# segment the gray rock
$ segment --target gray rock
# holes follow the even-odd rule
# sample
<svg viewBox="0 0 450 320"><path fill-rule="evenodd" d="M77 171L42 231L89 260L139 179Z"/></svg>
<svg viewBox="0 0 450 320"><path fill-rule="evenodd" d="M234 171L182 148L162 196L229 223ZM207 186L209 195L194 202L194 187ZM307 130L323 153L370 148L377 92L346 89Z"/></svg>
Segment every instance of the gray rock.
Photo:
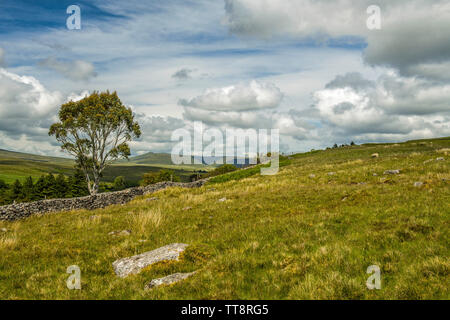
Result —
<svg viewBox="0 0 450 320"><path fill-rule="evenodd" d="M6 232L9 231L5 228L0 228L0 232Z"/></svg>
<svg viewBox="0 0 450 320"><path fill-rule="evenodd" d="M434 161L434 159L431 159L424 161L423 164L426 164Z"/></svg>
<svg viewBox="0 0 450 320"><path fill-rule="evenodd" d="M377 153L375 153L370 156L373 158L379 158L379 154Z"/></svg>
<svg viewBox="0 0 450 320"><path fill-rule="evenodd" d="M149 283L145 286L145 290L149 290L156 287L163 285L169 285L186 279L196 273L197 272L193 272L189 273L176 273L162 278L154 279Z"/></svg>
<svg viewBox="0 0 450 320"><path fill-rule="evenodd" d="M400 174L400 170L387 170L383 172L385 173L383 174L388 175L393 175Z"/></svg>
<svg viewBox="0 0 450 320"><path fill-rule="evenodd" d="M146 199L146 201L151 202L151 201L155 201L159 199L158 197L153 197Z"/></svg>
<svg viewBox="0 0 450 320"><path fill-rule="evenodd" d="M328 175L331 176L336 175L336 172L329 172Z"/></svg>
<svg viewBox="0 0 450 320"><path fill-rule="evenodd" d="M445 161L445 158L443 157L438 157L440 158L436 158L436 161Z"/></svg>
<svg viewBox="0 0 450 320"><path fill-rule="evenodd" d="M423 186L423 182L415 182L414 185L414 187L422 187Z"/></svg>
<svg viewBox="0 0 450 320"><path fill-rule="evenodd" d="M218 200L220 202L224 202L228 199L225 197Z"/></svg>
<svg viewBox="0 0 450 320"><path fill-rule="evenodd" d="M184 251L188 245L181 243L174 243L160 248L137 255L130 257L120 259L113 262L112 265L117 276L122 278L126 277L131 274L135 274L139 273L142 269L153 264L161 261L172 260L178 260L180 253Z"/></svg>
<svg viewBox="0 0 450 320"><path fill-rule="evenodd" d="M378 176L378 174L377 173L373 173L373 176Z"/></svg>
<svg viewBox="0 0 450 320"><path fill-rule="evenodd" d="M309 178L314 178L317 176L315 174L311 174L310 173Z"/></svg>

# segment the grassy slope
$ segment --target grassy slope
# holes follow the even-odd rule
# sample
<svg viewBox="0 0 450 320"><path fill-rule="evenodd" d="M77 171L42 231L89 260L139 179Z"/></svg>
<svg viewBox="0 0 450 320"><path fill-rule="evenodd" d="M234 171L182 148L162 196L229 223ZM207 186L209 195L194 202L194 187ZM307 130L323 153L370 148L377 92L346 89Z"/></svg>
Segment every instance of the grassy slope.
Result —
<svg viewBox="0 0 450 320"><path fill-rule="evenodd" d="M370 145L297 155L277 176L253 176L243 180L218 183L193 190L171 189L158 192L159 200L148 202L142 197L124 206L116 206L94 211L80 211L35 217L12 223L0 222L0 226L10 231L0 236L0 299L24 298L93 299L297 299L395 299L450 298L449 222L450 178L449 151L437 151L450 147L450 139L391 145ZM161 263L137 275L122 279L115 276L111 264L116 259L144 252L174 242L192 244L179 262ZM186 272L200 270L197 274L182 283L147 291L142 288L152 279L176 272ZM81 268L82 290L72 291L66 288L66 267L76 264ZM378 264L382 271L382 290L366 290L367 266ZM126 237L111 237L109 231L131 229L133 235ZM402 169L401 175L384 176L383 172L388 169ZM427 182L422 188L413 187L415 181ZM444 156L446 161L423 162ZM369 155L377 151L381 157L373 160ZM228 198L227 202L217 202L222 197ZM327 175L331 171L337 172L334 176ZM189 205L192 210L181 210Z"/></svg>
<svg viewBox="0 0 450 320"><path fill-rule="evenodd" d="M35 179L39 178L41 175L50 173L57 174L62 173L66 175L74 174L74 160L62 158L41 156L2 150L0 148L0 179L7 183L11 183L18 179L22 181L27 177L31 176ZM158 171L162 168L168 168L173 169L181 176L183 181L188 181L188 177L194 169L205 168L204 166L172 166L169 154L150 153L145 155L130 158L130 161L124 160L117 161L114 165L108 167L105 171L103 181L108 182L112 182L116 176L125 176L127 180L132 183L138 183L142 178L142 174L152 171Z"/></svg>

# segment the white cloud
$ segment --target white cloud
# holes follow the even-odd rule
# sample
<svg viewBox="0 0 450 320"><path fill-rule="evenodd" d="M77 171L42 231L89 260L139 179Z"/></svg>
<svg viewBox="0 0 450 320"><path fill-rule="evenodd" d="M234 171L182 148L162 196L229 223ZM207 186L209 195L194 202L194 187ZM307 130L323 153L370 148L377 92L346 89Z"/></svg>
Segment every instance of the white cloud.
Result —
<svg viewBox="0 0 450 320"><path fill-rule="evenodd" d="M62 61L51 57L46 59L39 62L39 65L56 71L66 77L72 80L78 81L83 80L85 81L97 76L94 66L92 63L80 60L68 61Z"/></svg>
<svg viewBox="0 0 450 320"><path fill-rule="evenodd" d="M257 110L278 107L282 100L283 96L279 88L270 83L264 83L254 80L247 84L241 84L220 88L207 89L205 93L190 100L180 100L180 104L187 107L191 107L205 110L218 111L240 111Z"/></svg>
<svg viewBox="0 0 450 320"><path fill-rule="evenodd" d="M339 136L356 136L367 139L385 138L390 135L399 139L404 139L411 136L418 137L422 134L427 137L446 135L450 134L450 127L444 122L450 113L450 86L441 85L414 78L406 78L399 76L393 72L381 77L372 85L361 88L357 86L350 86L342 80L349 75L340 76L335 79L332 86L327 85L325 89L314 93L315 102L314 107L320 111L320 118L326 125L326 129ZM369 83L364 78L360 77L362 83ZM340 87L336 84L341 82Z"/></svg>

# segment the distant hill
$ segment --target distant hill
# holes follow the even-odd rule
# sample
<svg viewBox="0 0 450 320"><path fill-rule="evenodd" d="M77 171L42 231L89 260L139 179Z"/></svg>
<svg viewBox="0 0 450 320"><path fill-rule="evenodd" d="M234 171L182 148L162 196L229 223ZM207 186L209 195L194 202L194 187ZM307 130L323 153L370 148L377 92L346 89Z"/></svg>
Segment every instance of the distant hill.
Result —
<svg viewBox="0 0 450 320"><path fill-rule="evenodd" d="M73 159L59 157L43 156L0 149L0 179L8 183L12 183L17 179L23 181L26 177L30 176L36 179L40 176L48 173L69 175L73 174L75 162ZM120 160L116 161L106 169L102 180L108 182L112 182L115 177L122 175L129 183L136 184L141 180L143 174L152 171L158 171L164 168L169 168L176 171L181 177L182 181L188 181L192 171L205 168L205 166L199 165L183 165L179 166L172 164L171 158L170 154L160 153L148 153L143 155L132 157L128 160Z"/></svg>

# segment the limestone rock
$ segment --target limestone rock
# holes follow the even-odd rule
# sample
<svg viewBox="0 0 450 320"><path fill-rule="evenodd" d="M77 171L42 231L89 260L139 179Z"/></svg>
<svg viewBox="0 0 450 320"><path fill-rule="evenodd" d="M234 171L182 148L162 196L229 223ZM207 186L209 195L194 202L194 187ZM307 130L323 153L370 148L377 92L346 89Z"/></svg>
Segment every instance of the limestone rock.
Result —
<svg viewBox="0 0 450 320"><path fill-rule="evenodd" d="M437 161L445 161L445 158L441 157L440 157L435 160Z"/></svg>
<svg viewBox="0 0 450 320"><path fill-rule="evenodd" d="M168 285L184 280L189 277L196 273L197 272L193 272L189 273L176 273L162 278L154 279L144 287L146 288L144 289L148 290L161 285Z"/></svg>
<svg viewBox="0 0 450 320"><path fill-rule="evenodd" d="M379 154L377 153L375 153L370 156L373 158L379 158Z"/></svg>
<svg viewBox="0 0 450 320"><path fill-rule="evenodd" d="M7 229L5 228L0 228L0 232L7 232Z"/></svg>
<svg viewBox="0 0 450 320"><path fill-rule="evenodd" d="M393 175L400 174L400 170L387 170L383 172L385 173L383 174L388 175Z"/></svg>
<svg viewBox="0 0 450 320"><path fill-rule="evenodd" d="M329 172L328 175L331 176L336 175L336 172Z"/></svg>
<svg viewBox="0 0 450 320"><path fill-rule="evenodd" d="M309 178L314 178L317 176L315 174L311 174L310 173Z"/></svg>
<svg viewBox="0 0 450 320"><path fill-rule="evenodd" d="M414 185L414 187L419 187L423 186L423 182L415 182Z"/></svg>
<svg viewBox="0 0 450 320"><path fill-rule="evenodd" d="M218 200L220 202L224 202L228 199L225 197Z"/></svg>
<svg viewBox="0 0 450 320"><path fill-rule="evenodd" d="M155 201L159 199L158 197L153 197L146 199L146 201L151 202L151 201Z"/></svg>
<svg viewBox="0 0 450 320"><path fill-rule="evenodd" d="M153 264L161 261L172 260L178 260L180 253L184 251L188 245L181 243L174 243L160 248L137 255L130 257L124 258L117 260L112 263L116 275L122 278L126 277L131 274L135 274L139 273L142 269Z"/></svg>

